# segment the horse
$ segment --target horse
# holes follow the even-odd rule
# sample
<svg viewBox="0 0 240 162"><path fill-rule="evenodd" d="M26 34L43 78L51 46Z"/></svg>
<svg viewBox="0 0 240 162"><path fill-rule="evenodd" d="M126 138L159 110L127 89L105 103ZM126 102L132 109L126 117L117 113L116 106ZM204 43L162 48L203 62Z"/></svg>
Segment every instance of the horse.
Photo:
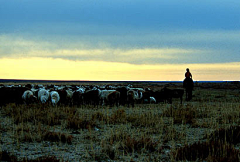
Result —
<svg viewBox="0 0 240 162"><path fill-rule="evenodd" d="M192 98L192 92L194 85L192 78L185 78L183 82L183 87L185 88L186 92L186 101L190 101Z"/></svg>

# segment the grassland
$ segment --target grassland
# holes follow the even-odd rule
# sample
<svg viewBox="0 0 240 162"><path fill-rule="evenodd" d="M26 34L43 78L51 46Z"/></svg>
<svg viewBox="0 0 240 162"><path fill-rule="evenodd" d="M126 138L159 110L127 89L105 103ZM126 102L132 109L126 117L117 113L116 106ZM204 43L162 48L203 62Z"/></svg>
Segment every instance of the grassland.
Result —
<svg viewBox="0 0 240 162"><path fill-rule="evenodd" d="M193 101L180 103L179 99L174 99L172 104L161 103L157 104L137 104L134 108L123 106L118 107L101 106L97 108L90 105L85 105L77 107L41 105L37 104L16 106L15 104L9 104L1 108L0 113L1 122L0 129L0 141L1 145L0 156L1 161L26 161L133 161L193 161L239 161L240 133L240 121L239 117L240 109L240 87L239 83L198 83L193 90ZM163 87L163 84L149 83L139 83L133 86L149 87L153 89L159 89ZM180 88L181 84L174 83L167 86L174 88Z"/></svg>

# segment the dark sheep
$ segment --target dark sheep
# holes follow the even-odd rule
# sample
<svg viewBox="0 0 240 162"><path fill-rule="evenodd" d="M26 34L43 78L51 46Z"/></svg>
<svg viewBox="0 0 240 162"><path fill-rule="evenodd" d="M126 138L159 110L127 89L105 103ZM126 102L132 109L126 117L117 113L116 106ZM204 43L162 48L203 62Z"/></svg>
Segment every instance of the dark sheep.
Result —
<svg viewBox="0 0 240 162"><path fill-rule="evenodd" d="M100 90L88 90L90 91L86 91L83 95L84 103L87 104L93 104L94 106L98 106L100 101Z"/></svg>
<svg viewBox="0 0 240 162"><path fill-rule="evenodd" d="M120 94L119 104L123 106L127 103L127 91L128 91L127 87L118 87L116 90L121 93Z"/></svg>
<svg viewBox="0 0 240 162"><path fill-rule="evenodd" d="M114 106L115 103L117 107L119 106L120 98L120 92L119 91L115 91L111 93L107 96L107 100L110 106Z"/></svg>

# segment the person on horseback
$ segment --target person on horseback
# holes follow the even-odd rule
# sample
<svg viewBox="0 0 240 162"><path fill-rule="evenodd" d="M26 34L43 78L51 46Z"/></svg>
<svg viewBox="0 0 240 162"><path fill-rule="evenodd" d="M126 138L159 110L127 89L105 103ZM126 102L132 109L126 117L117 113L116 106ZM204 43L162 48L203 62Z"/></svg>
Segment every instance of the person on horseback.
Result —
<svg viewBox="0 0 240 162"><path fill-rule="evenodd" d="M189 68L186 69L185 77L187 78L191 78L192 80L192 75L189 70Z"/></svg>
<svg viewBox="0 0 240 162"><path fill-rule="evenodd" d="M189 101L192 99L192 95L193 85L192 75L189 70L189 68L186 69L185 78L183 84L183 85L186 90L186 100Z"/></svg>

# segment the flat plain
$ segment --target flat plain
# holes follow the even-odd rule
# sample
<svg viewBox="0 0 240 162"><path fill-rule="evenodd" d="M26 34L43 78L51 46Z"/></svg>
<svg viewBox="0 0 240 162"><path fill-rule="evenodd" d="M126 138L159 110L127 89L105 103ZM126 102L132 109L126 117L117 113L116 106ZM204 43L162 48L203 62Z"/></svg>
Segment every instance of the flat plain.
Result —
<svg viewBox="0 0 240 162"><path fill-rule="evenodd" d="M141 104L136 104L134 108L126 106L113 107L107 106L101 106L95 107L91 105L71 106L58 106L54 107L49 104L44 105L40 104L22 105L18 105L11 103L1 107L0 112L1 125L0 126L0 160L3 161L132 161L230 161L239 161L240 135L240 82L211 82L197 83L196 81L193 92L193 99L190 101L185 101L185 92L182 105L179 99L173 99L173 103ZM166 86L170 88L182 88L182 83L165 83L143 82L133 82L133 87L151 88L153 90L158 90ZM106 83L84 83L87 84L107 84ZM113 85L119 83L107 83ZM129 83L120 83L126 85Z"/></svg>

